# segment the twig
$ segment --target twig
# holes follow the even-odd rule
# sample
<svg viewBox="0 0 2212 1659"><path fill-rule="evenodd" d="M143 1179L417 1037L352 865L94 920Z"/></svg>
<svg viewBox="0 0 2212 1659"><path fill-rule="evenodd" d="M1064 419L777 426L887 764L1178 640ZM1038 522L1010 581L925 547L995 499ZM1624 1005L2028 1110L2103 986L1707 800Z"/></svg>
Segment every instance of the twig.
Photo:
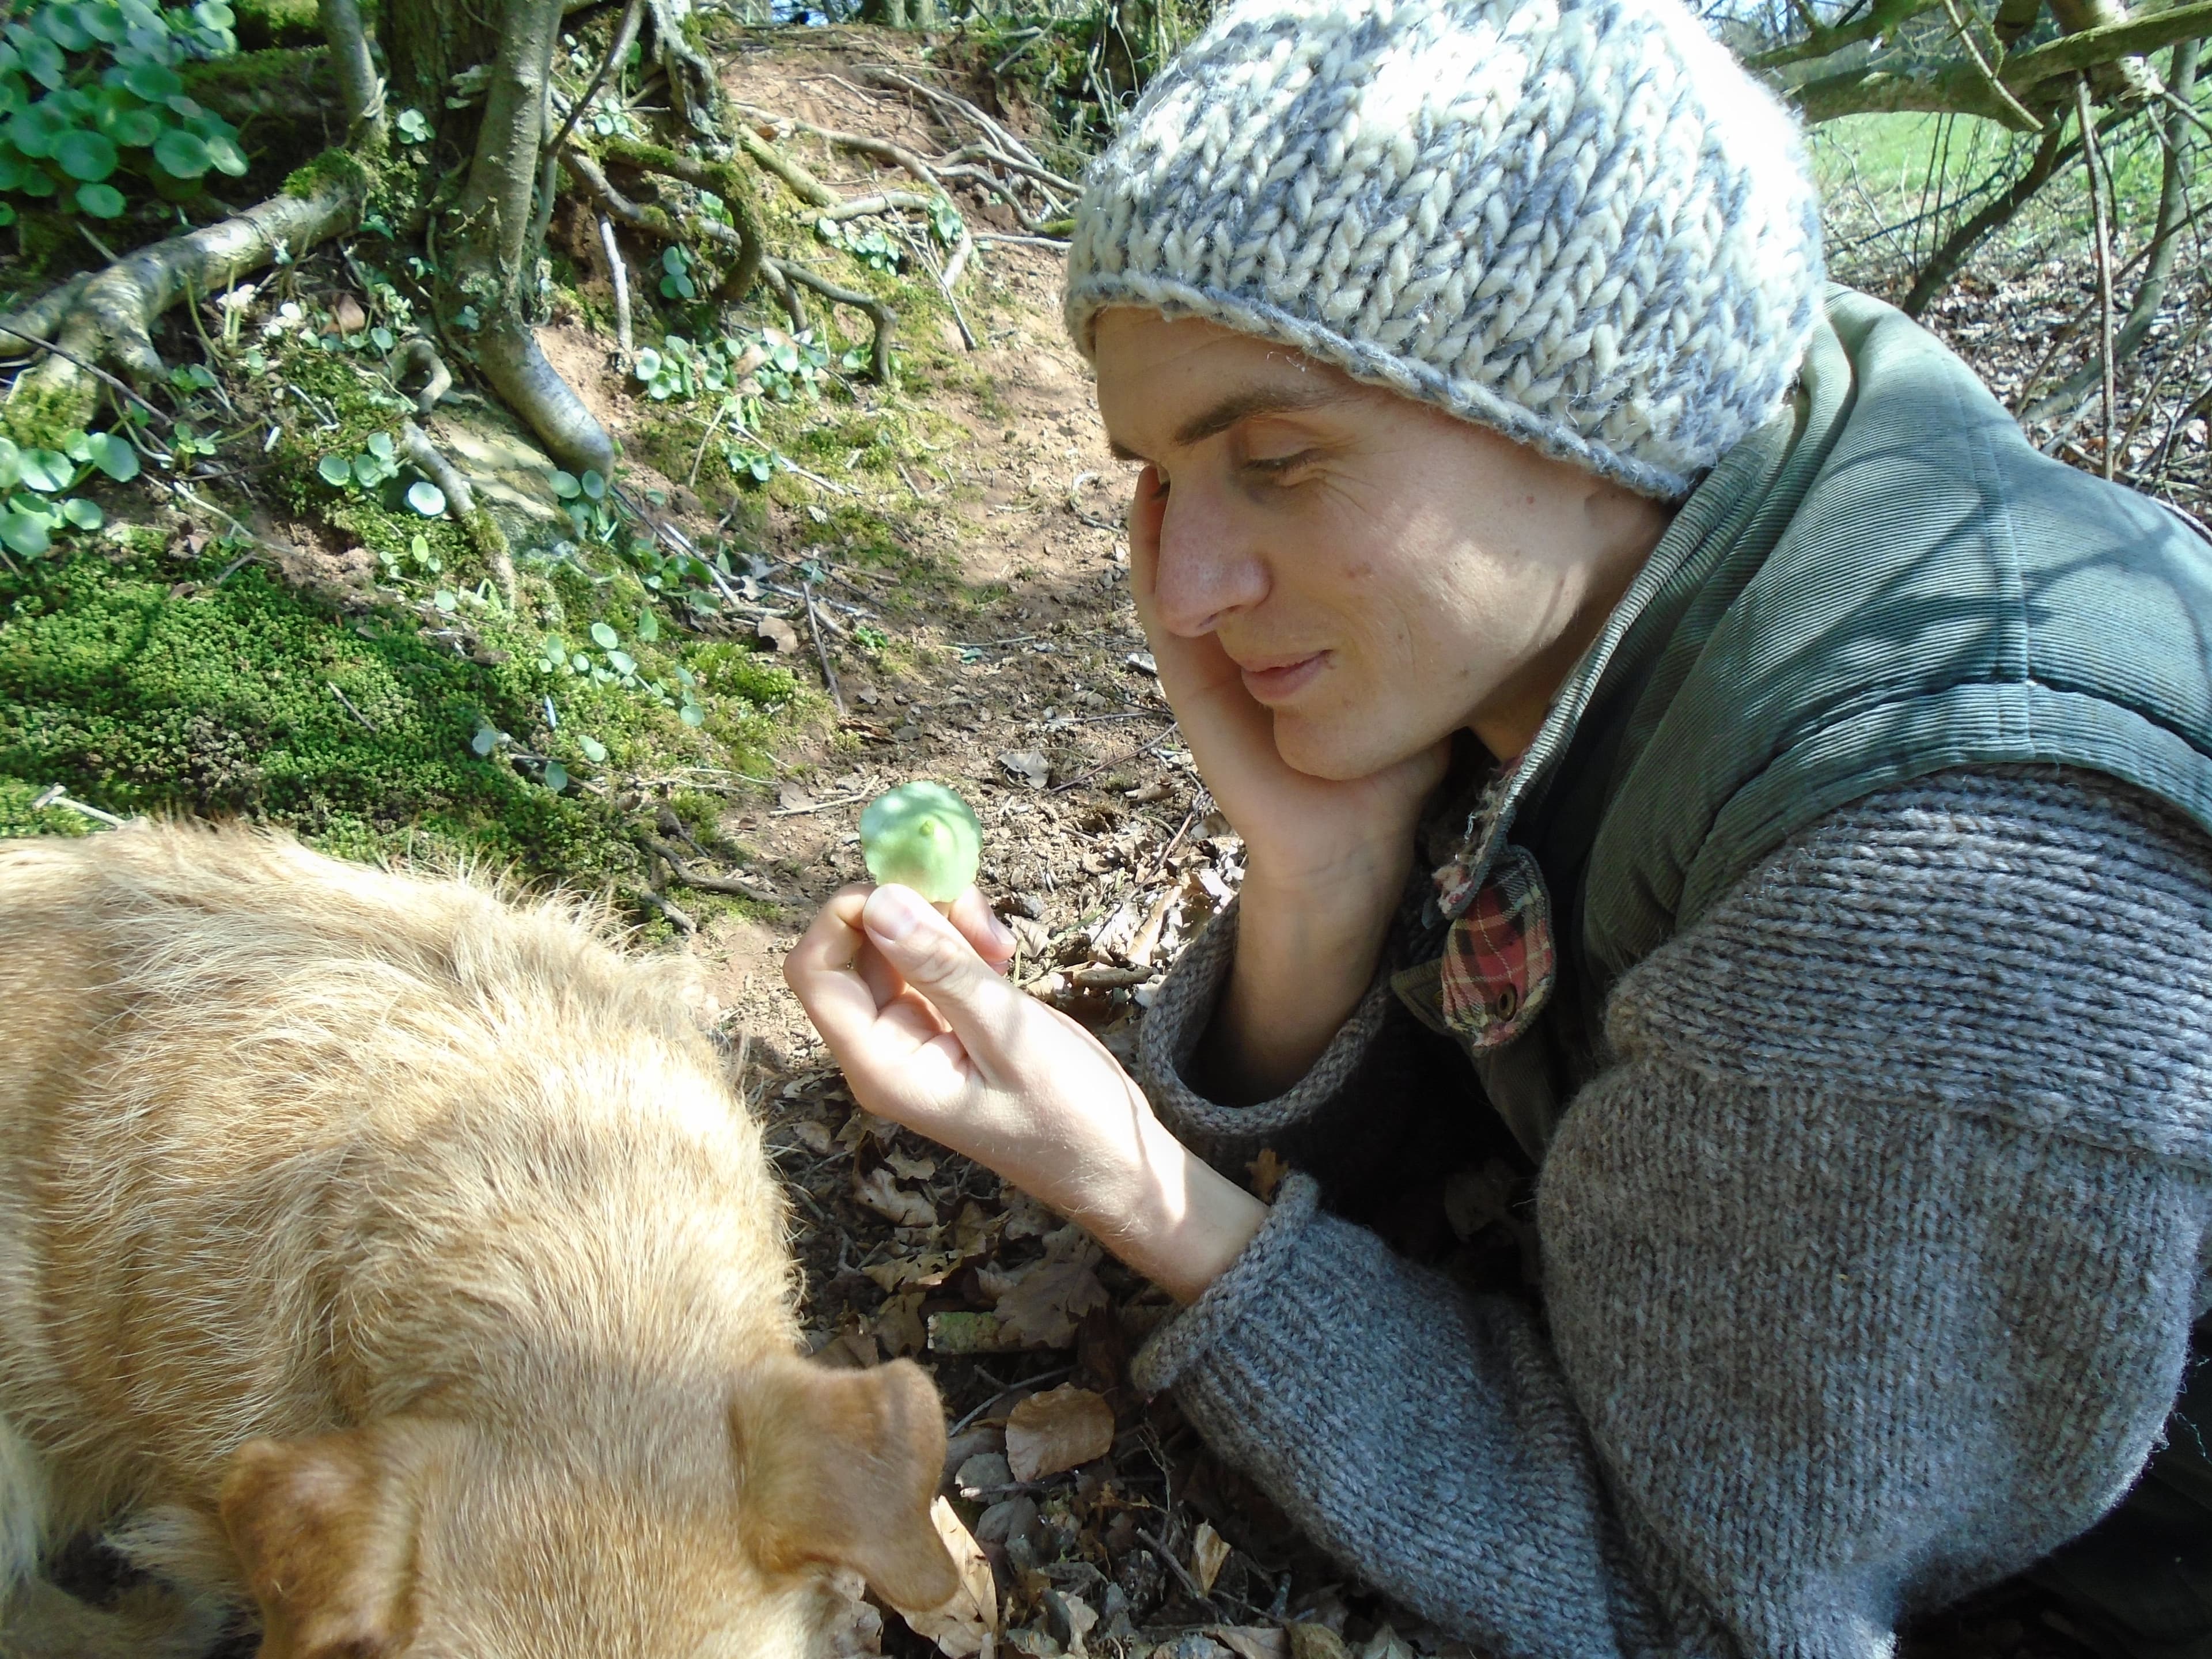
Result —
<svg viewBox="0 0 2212 1659"><path fill-rule="evenodd" d="M73 799L65 793L63 786L54 785L40 793L31 804L33 811L56 807L71 811L93 820L118 828L125 825L125 819Z"/></svg>
<svg viewBox="0 0 2212 1659"><path fill-rule="evenodd" d="M696 890L726 896L744 897L770 904L780 904L781 900L738 878L702 875L693 872L684 863L680 854L665 842L640 831L637 835L638 842L665 864L674 881Z"/></svg>
<svg viewBox="0 0 2212 1659"><path fill-rule="evenodd" d="M988 232L974 232L973 235L975 241L1042 247L1065 253L1071 246L1069 240L1045 236Z"/></svg>
<svg viewBox="0 0 2212 1659"><path fill-rule="evenodd" d="M1136 878L1134 884L1140 889L1164 867L1184 837L1199 817L1199 807L1194 802L1177 830L1158 854Z"/></svg>
<svg viewBox="0 0 2212 1659"><path fill-rule="evenodd" d="M2085 72L2076 79L2076 100L2094 220L2094 252L2098 278L2101 343L2103 477L2112 480L2118 459L2113 451L2116 401L2115 324L2106 196L2100 185L2100 154L2096 139L2088 74Z"/></svg>
<svg viewBox="0 0 2212 1659"><path fill-rule="evenodd" d="M1942 7L1986 88L2021 125L2021 131L2040 133L2045 125L2016 99L1998 76L1975 40L1956 0L1942 0Z"/></svg>
<svg viewBox="0 0 2212 1659"><path fill-rule="evenodd" d="M635 359L630 303L626 267L617 246L611 222L605 214L600 214L599 222L602 245L610 266L617 317L618 353L622 367L627 369Z"/></svg>
<svg viewBox="0 0 2212 1659"><path fill-rule="evenodd" d="M1168 726L1164 731L1128 753L1101 763L1087 770L1052 787L1051 793L1061 793L1101 773L1143 756L1171 736L1177 729L1176 720L1170 714Z"/></svg>
<svg viewBox="0 0 2212 1659"><path fill-rule="evenodd" d="M820 624L816 612L815 599L811 582L803 583L804 600L811 632L827 688L839 716L847 715L848 710L823 640Z"/></svg>
<svg viewBox="0 0 2212 1659"><path fill-rule="evenodd" d="M1135 1534L1172 1573L1193 1598L1201 1605L1219 1614L1219 1607L1198 1583L1170 1548L1146 1528L1135 1528Z"/></svg>
<svg viewBox="0 0 2212 1659"><path fill-rule="evenodd" d="M867 799L866 794L856 793L794 806L772 809L770 816L777 817L807 815Z"/></svg>
<svg viewBox="0 0 2212 1659"><path fill-rule="evenodd" d="M64 359L106 383L166 425L173 420L118 378L54 343L7 323L0 321L0 333L5 333Z"/></svg>
<svg viewBox="0 0 2212 1659"><path fill-rule="evenodd" d="M915 153L888 140L826 128L739 102L735 106L744 118L809 134L831 144L892 162L927 185L936 186L939 181L932 166Z"/></svg>
<svg viewBox="0 0 2212 1659"><path fill-rule="evenodd" d="M333 682L326 680L326 686L345 710L366 729L374 734L380 730L373 721L349 700L341 688Z"/></svg>
<svg viewBox="0 0 2212 1659"><path fill-rule="evenodd" d="M549 153L560 151L584 112L607 79L617 61L626 53L641 23L643 9L642 0L629 0L610 46L586 88L572 106L563 123L545 148Z"/></svg>

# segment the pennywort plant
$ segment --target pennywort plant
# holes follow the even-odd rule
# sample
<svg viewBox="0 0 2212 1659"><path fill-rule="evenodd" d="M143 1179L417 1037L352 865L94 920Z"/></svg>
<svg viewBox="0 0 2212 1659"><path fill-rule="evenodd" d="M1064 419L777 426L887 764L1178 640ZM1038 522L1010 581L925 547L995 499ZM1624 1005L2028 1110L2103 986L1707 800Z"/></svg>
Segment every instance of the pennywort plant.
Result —
<svg viewBox="0 0 2212 1659"><path fill-rule="evenodd" d="M248 171L234 127L186 95L179 65L235 53L234 15L227 0L200 0L190 7L156 7L143 0L47 0L0 31L0 224L13 221L19 206L52 207L100 219L118 219L130 206L129 191L149 189L164 201L183 201L196 194L210 169L235 178Z"/></svg>
<svg viewBox="0 0 2212 1659"><path fill-rule="evenodd" d="M97 502L73 493L95 472L121 483L138 476L138 455L126 441L111 433L69 433L60 450L21 447L0 436L0 546L24 557L37 557L48 552L55 537L67 531L91 532L100 528L105 517Z"/></svg>

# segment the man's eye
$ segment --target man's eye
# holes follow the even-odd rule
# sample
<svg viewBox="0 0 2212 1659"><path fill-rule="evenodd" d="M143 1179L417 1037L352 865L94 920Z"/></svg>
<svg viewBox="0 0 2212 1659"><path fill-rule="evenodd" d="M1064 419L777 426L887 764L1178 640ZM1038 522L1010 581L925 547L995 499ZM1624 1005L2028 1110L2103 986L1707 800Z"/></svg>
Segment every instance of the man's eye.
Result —
<svg viewBox="0 0 2212 1659"><path fill-rule="evenodd" d="M1279 478L1299 469L1312 459L1312 451L1304 451L1279 457L1251 457L1245 461L1244 469L1247 472L1271 478Z"/></svg>

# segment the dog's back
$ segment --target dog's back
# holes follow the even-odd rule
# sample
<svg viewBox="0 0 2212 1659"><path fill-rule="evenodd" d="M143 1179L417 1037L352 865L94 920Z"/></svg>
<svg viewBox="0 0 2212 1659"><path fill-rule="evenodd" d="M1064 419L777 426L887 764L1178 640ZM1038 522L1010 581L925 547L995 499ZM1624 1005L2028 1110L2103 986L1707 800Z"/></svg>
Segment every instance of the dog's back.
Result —
<svg viewBox="0 0 2212 1659"><path fill-rule="evenodd" d="M276 836L141 826L82 841L27 841L0 850L0 1533L49 1540L118 1517L143 1563L201 1588L243 1584L260 1598L276 1653L297 1618L270 1604L267 1572L403 1543L374 1617L467 1634L483 1654L547 1652L587 1615L599 1651L689 1652L730 1610L667 1616L509 1607L477 1581L501 1571L499 1512L532 1503L546 1511L508 1540L520 1557L623 1554L623 1571L686 1578L693 1602L773 1598L817 1560L915 1579L897 1592L951 1589L920 1516L942 1428L918 1372L834 1377L799 1364L781 1201L751 1123L665 971L620 956L562 906L514 907L476 885L417 880L335 862ZM656 1506L729 1531L719 1547L750 1562L741 1585L654 1518ZM301 1504L359 1467L358 1514L301 1532ZM872 1473L856 1493L817 1479L824 1435L865 1442L844 1462ZM882 1539L848 1510L890 1506Z"/></svg>

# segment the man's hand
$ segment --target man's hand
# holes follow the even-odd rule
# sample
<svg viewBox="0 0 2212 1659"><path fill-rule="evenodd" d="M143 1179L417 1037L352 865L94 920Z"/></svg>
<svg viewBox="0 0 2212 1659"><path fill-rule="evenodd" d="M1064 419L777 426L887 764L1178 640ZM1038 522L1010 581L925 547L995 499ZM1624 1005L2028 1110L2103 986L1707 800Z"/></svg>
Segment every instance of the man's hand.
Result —
<svg viewBox="0 0 2212 1659"><path fill-rule="evenodd" d="M1009 985L977 950L978 938L995 947L981 902L971 888L945 919L908 888L849 886L831 897L785 963L785 976L840 1064L860 1104L980 1162L1087 1230L1124 1261L1183 1300L1193 1300L1237 1255L1264 1218L1266 1207L1187 1152L1159 1123L1142 1092L1101 1044L1079 1024Z"/></svg>
<svg viewBox="0 0 2212 1659"><path fill-rule="evenodd" d="M1129 515L1132 594L1167 696L1207 788L1246 844L1247 872L1238 911L1236 964L1197 1061L1200 1086L1230 1104L1268 1098L1308 1071L1370 984L1395 910L1410 873L1421 805L1449 767L1449 739L1370 776L1339 781L1300 773L1284 761L1275 744L1273 715L1246 690L1240 671L1213 634L1179 636L1163 625L1154 600L1165 498L1155 466L1140 472Z"/></svg>

